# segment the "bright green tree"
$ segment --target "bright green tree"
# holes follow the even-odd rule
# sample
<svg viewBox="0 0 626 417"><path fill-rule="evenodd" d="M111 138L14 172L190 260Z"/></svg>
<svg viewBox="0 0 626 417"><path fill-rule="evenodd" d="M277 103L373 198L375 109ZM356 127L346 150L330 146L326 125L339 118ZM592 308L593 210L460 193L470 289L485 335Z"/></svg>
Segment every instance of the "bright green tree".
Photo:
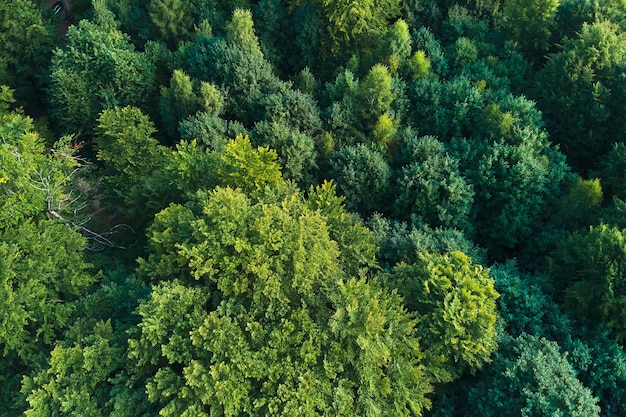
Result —
<svg viewBox="0 0 626 417"><path fill-rule="evenodd" d="M27 399L28 405L25 415L35 417L70 414L79 417L111 416L116 417L154 417L142 383L137 383L141 371L127 358L128 332L134 331L137 319L134 313L140 299L148 296L147 288L125 270L108 267L99 284L88 294L77 301L73 323L55 343L53 349L46 353L47 363L23 379L22 392Z"/></svg>
<svg viewBox="0 0 626 417"><path fill-rule="evenodd" d="M83 255L88 242L78 231L85 231L77 218L84 197L76 186L81 168L68 140L58 141L53 149L47 149L43 140L35 130L31 119L21 114L8 111L8 103L13 101L10 90L3 87L0 91L0 193L0 261L0 296L3 301L0 305L0 404L0 413L3 417L20 415L25 407L24 397L20 393L20 378L44 364L46 354L54 341L70 323L76 308L75 303L97 279L97 274L93 274Z"/></svg>
<svg viewBox="0 0 626 417"><path fill-rule="evenodd" d="M448 254L421 253L417 262L410 264L399 264L393 270L389 279L389 284L403 295L408 310L416 312L421 343L425 346L428 357L427 371L432 373L435 380L446 382L459 378L466 370L475 373L491 360L491 356L498 347L496 327L496 301L498 294L494 288L494 281L489 275L489 271L476 264L467 256L461 252L452 252Z"/></svg>
<svg viewBox="0 0 626 417"><path fill-rule="evenodd" d="M266 147L252 148L249 138L240 135L225 146L224 151L221 156L222 165L219 171L220 182L225 186L230 186L240 188L247 192L263 191L267 187L272 187L282 184L284 180L281 175L280 166L276 161L277 157L276 151Z"/></svg>
<svg viewBox="0 0 626 417"><path fill-rule="evenodd" d="M395 74L402 62L406 60L410 55L412 42L408 25L403 19L399 19L388 29L382 41L379 54L387 64L391 72Z"/></svg>
<svg viewBox="0 0 626 417"><path fill-rule="evenodd" d="M392 78L387 67L381 64L377 64L371 68L367 75L360 81L358 95L363 114L364 120L368 121L372 118L376 119L386 112L389 112L391 104L395 97L392 87Z"/></svg>
<svg viewBox="0 0 626 417"><path fill-rule="evenodd" d="M2 163L0 167L0 186L3 190L3 198L0 203L0 225L7 228L15 226L30 218L36 220L53 218L70 223L75 219L75 215L85 200L84 193L77 184L78 178L85 168L73 147L71 138L66 137L55 143L53 148L47 150L44 139L35 129L33 120L20 113L8 111L8 107L13 101L12 90L2 86L0 90L0 135L3 139L0 145L0 155ZM85 189L89 184L83 183Z"/></svg>
<svg viewBox="0 0 626 417"><path fill-rule="evenodd" d="M315 0L311 1L320 8L322 17L327 21L326 29L331 42L333 52L338 52L339 48L370 32L379 33L384 33L390 20L400 14L400 0L393 0L375 1L371 0L355 2L351 0ZM294 8L299 5L307 2L304 0L290 1L290 7Z"/></svg>
<svg viewBox="0 0 626 417"><path fill-rule="evenodd" d="M424 396L430 389L420 362L423 356L414 334L413 319L403 311L401 299L363 278L351 278L341 266L343 245L332 239L332 216L312 207L298 195L288 194L271 202L256 201L239 191L228 188L219 188L204 195L195 205L199 212L183 206L172 206L159 214L151 231L151 256L140 265L145 278L161 281L138 310L141 317L139 338L131 340L131 354L141 366L152 371L146 387L150 400L157 405L162 415L281 415L339 415L394 416L419 415L429 405Z"/></svg>
<svg viewBox="0 0 626 417"><path fill-rule="evenodd" d="M234 9L231 21L226 26L226 39L235 46L244 50L248 53L255 54L262 56L262 52L260 48L259 41L255 33L251 10Z"/></svg>

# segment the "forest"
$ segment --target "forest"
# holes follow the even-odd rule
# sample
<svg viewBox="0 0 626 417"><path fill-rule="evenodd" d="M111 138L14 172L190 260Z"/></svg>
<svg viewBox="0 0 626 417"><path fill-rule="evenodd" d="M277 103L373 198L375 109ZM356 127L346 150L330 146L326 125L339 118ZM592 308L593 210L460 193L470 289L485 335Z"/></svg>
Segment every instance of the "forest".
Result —
<svg viewBox="0 0 626 417"><path fill-rule="evenodd" d="M626 413L626 0L66 0L0 0L0 417L217 417L222 416L343 417L621 417Z"/></svg>

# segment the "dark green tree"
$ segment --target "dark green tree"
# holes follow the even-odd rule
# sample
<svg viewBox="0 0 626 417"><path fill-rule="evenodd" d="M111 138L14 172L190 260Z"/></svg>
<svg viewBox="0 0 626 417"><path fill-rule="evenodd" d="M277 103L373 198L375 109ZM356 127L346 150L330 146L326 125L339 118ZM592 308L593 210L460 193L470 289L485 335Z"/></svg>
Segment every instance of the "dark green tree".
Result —
<svg viewBox="0 0 626 417"><path fill-rule="evenodd" d="M622 143L615 143L612 150L601 158L598 164L598 169L594 174L601 178L601 185L608 195L617 197L625 201L626 197L626 144Z"/></svg>
<svg viewBox="0 0 626 417"><path fill-rule="evenodd" d="M20 104L28 105L38 101L41 92L41 88L45 86L45 71L48 67L57 34L50 16L44 10L39 2L31 0L17 0L0 4L0 68L0 85L7 85L16 90L16 97Z"/></svg>
<svg viewBox="0 0 626 417"><path fill-rule="evenodd" d="M72 133L80 132L91 134L91 129L95 126L97 117L102 110L124 105L146 105L154 88L153 82L155 70L153 65L143 53L137 52L127 36L117 30L105 31L87 20L83 20L76 26L70 27L67 34L67 42L63 49L57 49L52 59L51 82L48 92L50 104L50 115L61 131Z"/></svg>
<svg viewBox="0 0 626 417"><path fill-rule="evenodd" d="M469 216L472 210L474 195L473 187L465 181L459 171L459 162L448 154L443 143L430 136L419 138L412 136L403 143L402 158L408 163L400 168L395 179L397 189L395 193L394 211L396 219L407 220L412 216L417 216L433 227L441 227L458 228L465 231L472 231Z"/></svg>
<svg viewBox="0 0 626 417"><path fill-rule="evenodd" d="M139 228L145 227L151 216L175 199L174 186L168 176L168 167L174 163L174 154L152 137L156 130L151 120L136 107L115 108L103 111L99 118L94 141L98 160L102 162L102 171L106 196L114 205L119 213L123 215L124 220Z"/></svg>
<svg viewBox="0 0 626 417"><path fill-rule="evenodd" d="M603 224L597 227L591 227L586 233L575 233L559 242L556 249L550 254L549 271L554 280L554 287L558 297L565 303L569 310L593 321L600 321L613 331L615 338L622 343L626 338L626 320L624 316L624 304L626 297L626 231Z"/></svg>
<svg viewBox="0 0 626 417"><path fill-rule="evenodd" d="M536 59L541 59L541 55L547 51L550 46L550 37L556 25L556 14L561 1L559 0L540 1L536 0L506 0L503 7L502 27L508 38L518 43L522 50L528 57Z"/></svg>
<svg viewBox="0 0 626 417"><path fill-rule="evenodd" d="M187 40L192 32L194 21L188 2L181 0L150 0L148 7L148 13L161 38L166 41L171 48L176 47L179 42Z"/></svg>
<svg viewBox="0 0 626 417"><path fill-rule="evenodd" d="M340 48L344 47L362 36L372 33L383 34L387 27L388 21L400 14L400 0L370 1L363 1L356 3L349 0L314 0L310 1L317 6L326 23L326 28L330 42L330 49L335 53L339 52ZM291 9L308 2L305 0L294 0L289 2Z"/></svg>
<svg viewBox="0 0 626 417"><path fill-rule="evenodd" d="M317 166L316 161L317 154L313 138L290 127L286 123L262 121L256 124L253 133L256 142L263 146L268 146L272 149L276 150L278 157L278 162L281 166L283 170L283 176L288 180L293 180L299 183L311 183L313 179L312 175L314 170Z"/></svg>
<svg viewBox="0 0 626 417"><path fill-rule="evenodd" d="M169 87L161 87L161 97L159 109L162 123L171 139L175 139L176 134L178 133L179 123L183 120L201 109L201 99L194 91L193 83L190 77L183 71L178 69L173 71Z"/></svg>
<svg viewBox="0 0 626 417"><path fill-rule="evenodd" d="M626 93L623 80L626 69L623 64L626 48L626 42L623 34L616 25L606 21L583 26L578 36L565 42L561 51L550 56L545 68L538 74L535 93L539 107L545 116L547 128L551 135L551 139L560 145L573 167L585 174L596 167L599 157L608 153L615 142L622 140L626 123L626 115L623 104Z"/></svg>
<svg viewBox="0 0 626 417"><path fill-rule="evenodd" d="M375 211L381 211L385 210L386 197L390 190L391 169L384 156L363 144L346 147L331 155L329 162L330 168L329 175L336 182L339 192L346 196L346 209L356 212L366 216L371 214Z"/></svg>
<svg viewBox="0 0 626 417"><path fill-rule="evenodd" d="M592 394L576 377L576 372L556 343L543 338L523 334L516 338L505 336L500 344L500 350L492 365L486 369L479 382L470 391L468 398L468 407L463 410L466 416L521 416L538 417L547 415L580 417L600 415L600 409L597 404L598 400Z"/></svg>

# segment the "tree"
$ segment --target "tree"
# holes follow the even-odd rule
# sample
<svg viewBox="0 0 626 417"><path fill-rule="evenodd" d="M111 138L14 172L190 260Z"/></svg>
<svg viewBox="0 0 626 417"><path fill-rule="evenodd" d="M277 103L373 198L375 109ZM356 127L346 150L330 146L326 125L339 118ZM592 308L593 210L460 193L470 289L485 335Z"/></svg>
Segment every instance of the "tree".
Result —
<svg viewBox="0 0 626 417"><path fill-rule="evenodd" d="M201 109L201 100L193 90L193 84L191 78L183 71L178 69L173 71L170 81L170 87L161 87L160 114L162 122L169 136L173 139L177 133L180 122Z"/></svg>
<svg viewBox="0 0 626 417"><path fill-rule="evenodd" d="M50 114L62 131L73 133L80 132L91 134L91 130L95 125L98 114L103 110L118 106L147 104L150 94L153 90L154 67L144 54L136 51L127 36L116 30L106 32L87 20L83 20L76 26L71 26L67 34L67 43L65 48L56 50L52 59L51 82L48 93L51 106Z"/></svg>
<svg viewBox="0 0 626 417"><path fill-rule="evenodd" d="M541 58L541 54L548 50L550 43L549 44L551 34L555 27L555 19L560 2L560 0L539 1L537 0L508 0L504 2L503 11L503 28L510 39L518 43L527 56L534 58Z"/></svg>
<svg viewBox="0 0 626 417"><path fill-rule="evenodd" d="M579 417L600 415L600 409L591 393L576 377L576 372L568 362L565 354L561 353L557 344L544 338L523 334L515 339L507 335L501 343L501 348L492 366L486 369L479 382L469 393L468 404L472 404L471 409L464 409L467 416L523 416L536 417L550 415Z"/></svg>
<svg viewBox="0 0 626 417"><path fill-rule="evenodd" d="M226 26L226 39L233 45L242 49L251 54L263 55L260 47L259 42L254 30L254 27L251 10L234 9L231 21Z"/></svg>
<svg viewBox="0 0 626 417"><path fill-rule="evenodd" d="M324 108L323 115L334 140L337 150L347 145L354 145L360 142L366 142L366 138L364 134L365 128L363 121L363 115L366 111L366 107L360 107L369 105L367 102L359 103L360 82L349 69L337 75L333 83L327 83L323 93L321 103ZM370 96L363 99L371 98L375 98L375 96ZM373 85L374 93L377 86ZM366 121L372 123L371 118ZM391 84L389 82L389 92Z"/></svg>
<svg viewBox="0 0 626 417"><path fill-rule="evenodd" d="M585 24L590 24L605 21L609 21L623 26L624 18L626 15L626 8L621 0L608 0L604 1L594 0L562 0L557 11L557 25L558 35L555 39L571 39L575 38Z"/></svg>
<svg viewBox="0 0 626 417"><path fill-rule="evenodd" d="M432 228L425 224L418 221L404 222L386 218L379 214L374 214L367 222L367 226L375 237L378 250L376 258L383 268L388 270L395 265L402 262L409 264L417 262L419 253L428 252L441 254L458 251L466 254L477 263L485 263L485 253L484 249L477 247L469 240L465 234L457 229Z"/></svg>
<svg viewBox="0 0 626 417"><path fill-rule="evenodd" d="M317 155L313 138L290 127L286 124L282 122L274 122L270 123L263 121L256 124L254 130L254 134L258 143L263 146L267 146L272 149L276 150L278 157L277 161L283 169L283 176L288 180L293 180L299 183L312 183L313 170L317 167L316 160Z"/></svg>
<svg viewBox="0 0 626 417"><path fill-rule="evenodd" d="M211 38L201 37L188 49L187 58L190 69L189 74L194 79L210 82L224 91L228 90L224 111L224 118L237 120L249 128L264 118L265 114L263 99L272 94L284 91L287 86L275 74L271 64L260 54L251 54L245 49L218 37Z"/></svg>
<svg viewBox="0 0 626 417"><path fill-rule="evenodd" d="M522 97L514 97L506 90L497 92L493 90L481 88L480 83L473 83L464 75L444 83L431 79L423 79L415 82L411 92L411 101L420 104L413 109L411 118L420 121L420 131L437 136L439 140L447 144L446 148L452 157L459 161L459 172L474 189L475 197L470 217L477 234L477 243L491 249L493 256L502 257L502 251L521 243L532 233L531 225L542 213L541 208L548 198L559 191L558 186L568 170L564 156L551 146L546 133L542 128L540 114L530 101Z"/></svg>
<svg viewBox="0 0 626 417"><path fill-rule="evenodd" d="M412 264L402 263L393 268L388 284L397 289L404 298L406 307L417 314L421 343L425 346L428 359L427 371L433 373L433 379L442 382L448 382L458 378L466 371L474 373L490 361L490 356L497 350L496 315L496 301L498 294L494 289L494 281L489 275L489 271L476 264L462 252L453 252L443 255L431 253L418 254L418 261Z"/></svg>
<svg viewBox="0 0 626 417"><path fill-rule="evenodd" d="M574 233L558 243L556 248L550 255L549 271L554 280L554 286L559 297L571 311L593 321L602 321L611 330L618 341L623 342L626 338L626 319L624 315L624 301L626 293L626 231L603 224L597 227L590 227L589 231L584 233Z"/></svg>
<svg viewBox="0 0 626 417"><path fill-rule="evenodd" d="M86 245L86 241L81 235L56 221L42 221L36 224L31 220L25 220L20 227L0 230L0 251L4 260L0 273L3 297L6 301L0 311L0 343L3 347L2 357L14 352L25 361L43 346L49 345L58 335L59 330L67 324L73 308L71 303L97 278L89 273L89 265L84 261L82 252Z"/></svg>
<svg viewBox="0 0 626 417"><path fill-rule="evenodd" d="M322 124L318 104L310 94L294 89L285 85L278 92L267 95L261 98L261 103L264 108L264 120L271 122L278 122L286 125L293 129L308 135L315 135L321 132Z"/></svg>
<svg viewBox="0 0 626 417"><path fill-rule="evenodd" d="M539 107L545 116L546 126L551 135L552 140L559 144L567 156L572 167L584 174L596 168L599 157L608 153L615 142L621 140L626 124L626 112L621 104L626 96L626 90L622 81L625 71L623 60L626 53L626 39L616 26L608 21L584 25L578 36L565 42L560 52L551 55L544 69L538 74L535 93Z"/></svg>
<svg viewBox="0 0 626 417"><path fill-rule="evenodd" d="M262 202L230 188L220 188L208 193L198 202L201 213L182 206L172 206L160 213L151 229L152 255L140 265L146 279L161 281L140 308L140 335L131 341L131 355L152 372L147 387L148 395L163 415L245 414L250 415L419 415L428 403L424 396L430 388L420 364L422 354L413 333L412 318L403 311L400 298L363 278L350 278L340 266L342 245L330 237L332 226L323 212L314 209L298 195L289 194L273 202Z"/></svg>
<svg viewBox="0 0 626 417"><path fill-rule="evenodd" d="M210 150L221 151L228 141L228 138L237 137L238 135L247 136L250 134L239 122L226 120L218 116L205 112L199 112L182 121L179 126L179 133L182 139L188 142L195 140L204 145Z"/></svg>
<svg viewBox="0 0 626 417"><path fill-rule="evenodd" d="M152 136L156 130L150 119L137 108L128 106L123 108L117 107L103 111L99 118L94 141L98 158L103 164L106 197L115 202L116 209L125 216L124 220L132 223L134 227L143 227L151 216L175 199L173 186L170 182L167 170L174 162L174 155L163 146Z"/></svg>
<svg viewBox="0 0 626 417"><path fill-rule="evenodd" d="M606 190L607 194L625 200L626 198L626 144L622 143L615 143L611 151L602 157L598 164L598 169L594 174L601 178L602 189Z"/></svg>
<svg viewBox="0 0 626 417"><path fill-rule="evenodd" d="M54 147L47 149L43 138L36 130L32 119L14 111L8 111L9 103L13 102L12 90L2 86L0 90L0 135L2 139L0 146L0 186L3 190L3 198L0 204L0 227L14 227L29 219L37 221L45 219L57 219L76 227L82 226L79 215L85 204L85 189L90 187L86 181L82 186L78 186L78 181L87 168L82 159L77 156L70 137L66 137L54 143Z"/></svg>
<svg viewBox="0 0 626 417"><path fill-rule="evenodd" d="M0 43L2 47L0 51L0 85L7 85L15 89L19 103L28 105L33 103L34 99L40 94L40 90L45 84L45 78L44 71L48 66L54 43L57 34L51 20L37 2L30 0L18 0L10 2L1 2L0 7Z"/></svg>
<svg viewBox="0 0 626 417"><path fill-rule="evenodd" d="M409 58L411 51L411 38L408 25L404 20L399 19L388 29L381 44L379 55L384 58L388 65L391 73L395 74L402 62Z"/></svg>
<svg viewBox="0 0 626 417"><path fill-rule="evenodd" d="M372 118L375 120L383 114L389 112L391 104L395 97L392 88L392 78L387 67L381 64L377 64L371 68L359 85L358 95L363 115L363 120L371 122Z"/></svg>
<svg viewBox="0 0 626 417"><path fill-rule="evenodd" d="M98 284L92 291L77 301L72 324L55 343L51 351L45 353L47 363L23 378L22 392L28 403L25 415L35 417L70 414L81 417L93 416L136 417L142 416L152 417L156 415L151 408L142 384L136 384L141 372L127 356L128 344L128 333L136 329L137 316L133 312L137 307L139 300L148 295L148 289L127 271L108 261L107 271Z"/></svg>
<svg viewBox="0 0 626 417"><path fill-rule="evenodd" d="M321 14L327 23L326 27L331 44L331 49L335 54L342 47L349 44L361 36L370 33L382 33L386 30L388 21L400 14L400 0L371 1L361 1L357 3L349 0L313 0L312 3L319 7ZM292 10L306 1L302 0L289 1Z"/></svg>
<svg viewBox="0 0 626 417"><path fill-rule="evenodd" d="M407 220L412 216L419 217L432 227L442 227L457 228L467 231L471 231L471 225L469 219L473 204L474 194L472 186L465 181L459 171L459 162L452 157L446 152L444 144L433 137L428 137L417 138L413 136L405 140L403 152L407 164L400 168L395 180L397 188L395 195L394 207L395 217L402 220Z"/></svg>
<svg viewBox="0 0 626 417"><path fill-rule="evenodd" d="M80 161L75 156L67 138L56 143L54 148L46 149L43 138L35 131L32 119L18 113L8 111L8 103L13 101L10 89L2 87L0 91L0 182L0 250L0 296L3 300L0 306L0 401L3 405L0 416L18 416L26 406L24 398L20 393L20 378L44 364L45 356L54 341L71 322L76 302L98 278L84 258L83 252L89 242L77 231L84 231L74 217L80 211L84 197L76 187Z"/></svg>
<svg viewBox="0 0 626 417"><path fill-rule="evenodd" d="M187 2L180 0L151 0L148 7L149 15L153 23L164 40L174 49L179 42L187 40L190 35L194 21Z"/></svg>
<svg viewBox="0 0 626 417"><path fill-rule="evenodd" d="M248 137L244 137L240 135L228 144L227 144L221 157L222 165L219 171L220 181L224 186L231 186L240 188L247 192L263 191L267 187L273 187L280 184L284 181L280 172L280 166L276 163L277 155L275 151L267 147L261 147L253 149Z"/></svg>
<svg viewBox="0 0 626 417"><path fill-rule="evenodd" d="M390 189L391 170L383 155L362 144L354 146L346 147L331 155L329 160L330 170L329 175L336 182L339 192L346 196L346 208L366 216L376 211L383 211L387 193Z"/></svg>

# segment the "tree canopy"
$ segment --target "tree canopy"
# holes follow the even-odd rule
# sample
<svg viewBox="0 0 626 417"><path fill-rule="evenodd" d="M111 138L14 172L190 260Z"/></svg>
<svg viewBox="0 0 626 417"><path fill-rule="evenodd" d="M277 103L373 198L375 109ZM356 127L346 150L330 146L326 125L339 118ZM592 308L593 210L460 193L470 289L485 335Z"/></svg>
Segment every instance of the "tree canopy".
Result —
<svg viewBox="0 0 626 417"><path fill-rule="evenodd" d="M194 416L584 416L613 417L626 415L625 291L626 255L626 71L626 3L622 0L149 0L72 0L69 9L44 0L17 0L0 4L0 298L0 417L35 416L123 417Z"/></svg>

